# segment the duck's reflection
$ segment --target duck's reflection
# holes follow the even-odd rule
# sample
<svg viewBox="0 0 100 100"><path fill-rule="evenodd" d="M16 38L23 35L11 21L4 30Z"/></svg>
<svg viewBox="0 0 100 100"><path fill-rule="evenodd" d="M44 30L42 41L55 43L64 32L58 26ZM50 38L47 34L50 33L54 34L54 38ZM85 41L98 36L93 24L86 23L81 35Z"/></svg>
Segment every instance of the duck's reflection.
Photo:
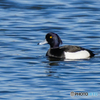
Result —
<svg viewBox="0 0 100 100"><path fill-rule="evenodd" d="M64 61L64 59L58 58L48 57L47 59L50 61Z"/></svg>
<svg viewBox="0 0 100 100"><path fill-rule="evenodd" d="M57 75L57 72L58 68L59 70L60 62L59 63L60 59L51 58L47 58L48 62L48 65L46 67L46 72L47 76L50 76L48 77L52 76L56 76L57 77L56 73Z"/></svg>

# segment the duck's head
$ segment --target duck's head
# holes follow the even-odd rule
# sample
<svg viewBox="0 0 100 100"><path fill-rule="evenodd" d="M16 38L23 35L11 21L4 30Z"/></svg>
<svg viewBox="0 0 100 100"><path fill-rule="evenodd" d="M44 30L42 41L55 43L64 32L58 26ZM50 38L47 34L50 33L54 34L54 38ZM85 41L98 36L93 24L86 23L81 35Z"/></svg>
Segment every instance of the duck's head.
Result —
<svg viewBox="0 0 100 100"><path fill-rule="evenodd" d="M52 32L48 33L45 37L45 41L39 43L39 45L46 44L47 42L50 46L50 48L55 48L59 47L60 44L62 44L62 41L58 35Z"/></svg>

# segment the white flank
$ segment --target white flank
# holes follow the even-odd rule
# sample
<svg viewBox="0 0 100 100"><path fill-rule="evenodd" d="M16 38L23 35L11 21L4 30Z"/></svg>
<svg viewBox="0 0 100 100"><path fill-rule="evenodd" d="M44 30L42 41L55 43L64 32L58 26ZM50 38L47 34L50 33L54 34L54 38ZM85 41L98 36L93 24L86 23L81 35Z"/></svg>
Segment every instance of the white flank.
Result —
<svg viewBox="0 0 100 100"><path fill-rule="evenodd" d="M90 57L90 56L89 52L85 50L80 50L82 51L72 52L64 52L65 56L65 59L86 59Z"/></svg>

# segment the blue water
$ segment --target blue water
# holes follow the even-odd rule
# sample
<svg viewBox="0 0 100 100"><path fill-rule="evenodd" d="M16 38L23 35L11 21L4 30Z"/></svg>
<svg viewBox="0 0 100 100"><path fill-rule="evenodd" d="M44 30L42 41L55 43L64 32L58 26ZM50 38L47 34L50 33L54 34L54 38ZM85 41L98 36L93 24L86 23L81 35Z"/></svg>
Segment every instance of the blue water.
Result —
<svg viewBox="0 0 100 100"><path fill-rule="evenodd" d="M100 100L100 0L42 0L0 0L0 100L74 100L72 99L81 100ZM65 61L50 61L45 55L48 49L49 49L49 45L43 45L39 46L37 43L42 41L48 32L54 32L58 34L61 38L63 42L63 45L67 44L68 45L75 45L83 47L92 50L96 55L92 58L87 60ZM93 96L70 96L70 92L95 92L99 95Z"/></svg>

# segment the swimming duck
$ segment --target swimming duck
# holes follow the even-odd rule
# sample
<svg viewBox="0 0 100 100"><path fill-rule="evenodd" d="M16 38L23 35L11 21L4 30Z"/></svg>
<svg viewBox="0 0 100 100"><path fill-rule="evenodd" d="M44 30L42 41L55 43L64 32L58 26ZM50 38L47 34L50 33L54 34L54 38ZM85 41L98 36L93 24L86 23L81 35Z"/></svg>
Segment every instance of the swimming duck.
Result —
<svg viewBox="0 0 100 100"><path fill-rule="evenodd" d="M40 45L48 43L50 45L50 49L47 51L46 56L54 58L69 59L87 59L94 56L94 53L90 50L77 46L71 45L67 45L59 47L60 44L62 44L62 41L58 35L52 32L48 33L45 37L45 41L38 43Z"/></svg>

